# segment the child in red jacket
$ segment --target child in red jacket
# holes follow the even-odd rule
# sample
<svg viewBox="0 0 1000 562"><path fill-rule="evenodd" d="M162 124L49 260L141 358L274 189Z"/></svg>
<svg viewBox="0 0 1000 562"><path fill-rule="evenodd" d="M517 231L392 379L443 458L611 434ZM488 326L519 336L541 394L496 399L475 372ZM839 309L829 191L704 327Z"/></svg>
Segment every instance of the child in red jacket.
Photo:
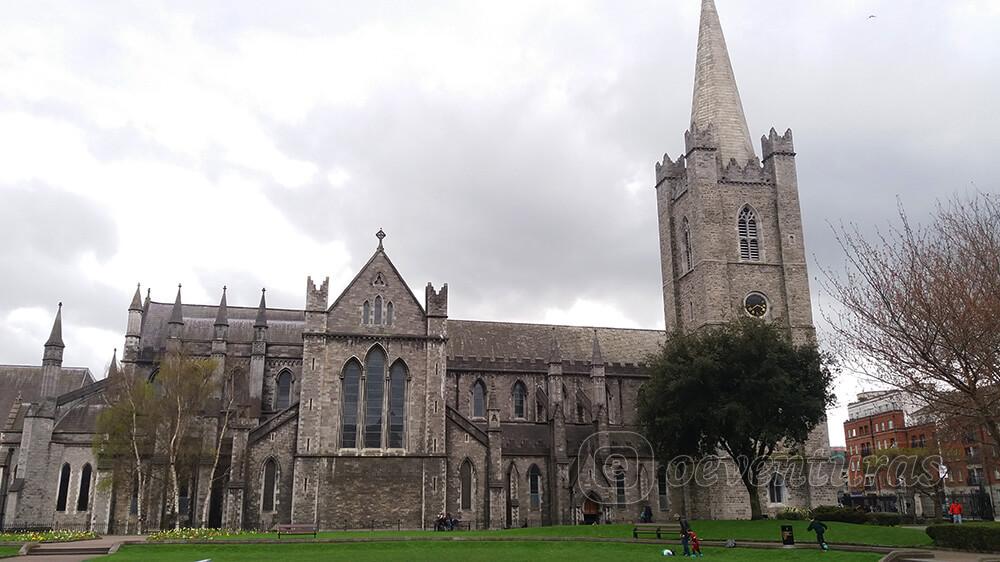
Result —
<svg viewBox="0 0 1000 562"><path fill-rule="evenodd" d="M703 555L700 548L700 541L694 531L689 531L688 535L692 551L691 557L702 557Z"/></svg>

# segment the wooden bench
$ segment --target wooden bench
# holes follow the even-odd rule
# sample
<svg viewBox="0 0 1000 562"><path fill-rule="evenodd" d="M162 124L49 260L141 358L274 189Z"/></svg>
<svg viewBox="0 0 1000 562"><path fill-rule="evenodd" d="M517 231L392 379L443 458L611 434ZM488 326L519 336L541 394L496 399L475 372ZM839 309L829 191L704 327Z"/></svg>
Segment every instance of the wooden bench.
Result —
<svg viewBox="0 0 1000 562"><path fill-rule="evenodd" d="M633 528L633 538L638 539L642 535L654 536L658 539L680 539L680 525L677 523L637 523Z"/></svg>
<svg viewBox="0 0 1000 562"><path fill-rule="evenodd" d="M276 528L279 540L283 534L288 535L312 535L315 539L317 535L317 528L315 525L307 524L280 524L276 526Z"/></svg>

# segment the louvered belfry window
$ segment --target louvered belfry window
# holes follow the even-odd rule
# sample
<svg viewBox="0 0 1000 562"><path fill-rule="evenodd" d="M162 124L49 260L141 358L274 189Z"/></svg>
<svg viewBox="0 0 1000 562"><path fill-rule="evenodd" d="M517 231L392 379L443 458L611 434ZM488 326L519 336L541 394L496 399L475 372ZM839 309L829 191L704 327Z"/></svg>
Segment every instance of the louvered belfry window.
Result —
<svg viewBox="0 0 1000 562"><path fill-rule="evenodd" d="M738 228L740 252L741 260L760 261L760 249L758 233L758 222L756 214L748 204L741 209L738 220Z"/></svg>

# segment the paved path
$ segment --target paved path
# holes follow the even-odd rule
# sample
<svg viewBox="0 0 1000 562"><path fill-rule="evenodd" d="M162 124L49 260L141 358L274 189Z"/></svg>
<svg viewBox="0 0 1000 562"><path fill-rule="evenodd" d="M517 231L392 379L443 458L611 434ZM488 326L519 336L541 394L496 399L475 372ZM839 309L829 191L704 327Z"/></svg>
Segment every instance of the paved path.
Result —
<svg viewBox="0 0 1000 562"><path fill-rule="evenodd" d="M90 548L94 547L109 548L116 543L140 543L145 541L145 536L128 535L130 536L106 536L92 540L63 543L50 543L45 545L47 549L55 549L60 548L70 550L78 548ZM65 554L54 554L50 555L22 556L4 559L4 562L12 561L25 562L81 562L94 558L94 555Z"/></svg>

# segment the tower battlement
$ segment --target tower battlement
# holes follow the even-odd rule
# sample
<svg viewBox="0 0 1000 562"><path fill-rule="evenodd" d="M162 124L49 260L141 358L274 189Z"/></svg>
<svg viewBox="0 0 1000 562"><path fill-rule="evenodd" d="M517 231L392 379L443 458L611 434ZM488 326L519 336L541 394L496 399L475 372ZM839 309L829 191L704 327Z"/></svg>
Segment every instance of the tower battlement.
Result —
<svg viewBox="0 0 1000 562"><path fill-rule="evenodd" d="M306 300L306 309L309 311L325 311L328 305L329 277L326 277L321 285L317 286L311 277L307 277Z"/></svg>
<svg viewBox="0 0 1000 562"><path fill-rule="evenodd" d="M667 153L665 153L662 161L655 164L656 182L658 185L666 179L674 179L684 177L686 166L684 155L678 156L677 161L672 161Z"/></svg>
<svg viewBox="0 0 1000 562"><path fill-rule="evenodd" d="M685 145L685 156L689 156L694 149L718 151L719 145L714 125L710 124L705 127L700 127L696 124L692 124L691 128L684 133Z"/></svg>
<svg viewBox="0 0 1000 562"><path fill-rule="evenodd" d="M772 126L768 135L761 137L761 141L763 160L766 161L774 155L780 155L795 156L791 129L787 129L783 135L779 135Z"/></svg>
<svg viewBox="0 0 1000 562"><path fill-rule="evenodd" d="M448 286L447 283L443 284L440 290L435 290L432 284L428 282L425 292L425 303L426 313L428 317L447 317Z"/></svg>

